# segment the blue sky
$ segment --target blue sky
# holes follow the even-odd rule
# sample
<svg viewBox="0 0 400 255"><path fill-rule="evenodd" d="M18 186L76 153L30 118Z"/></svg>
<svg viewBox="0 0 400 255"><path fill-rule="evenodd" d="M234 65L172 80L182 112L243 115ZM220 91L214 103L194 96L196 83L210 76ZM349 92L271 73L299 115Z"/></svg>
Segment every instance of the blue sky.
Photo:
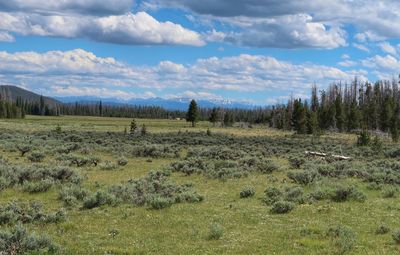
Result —
<svg viewBox="0 0 400 255"><path fill-rule="evenodd" d="M49 0L45 2L38 0L10 0L0 4L0 83L17 85L50 96L91 96L124 99L158 97L245 101L260 105L283 102L291 95L306 98L313 83L323 88L334 82L350 82L354 77L371 81L396 78L400 72L400 32L397 28L400 24L400 2L392 0L375 1L369 0L296 1L256 0L146 0L139 1L127 0L67 0L63 1Z"/></svg>

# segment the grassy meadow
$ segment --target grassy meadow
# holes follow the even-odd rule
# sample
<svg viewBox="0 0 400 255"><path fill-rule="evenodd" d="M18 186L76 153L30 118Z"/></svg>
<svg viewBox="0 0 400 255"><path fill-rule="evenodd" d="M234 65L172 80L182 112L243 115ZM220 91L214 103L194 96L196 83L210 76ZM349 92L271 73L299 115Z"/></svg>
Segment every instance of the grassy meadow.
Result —
<svg viewBox="0 0 400 255"><path fill-rule="evenodd" d="M55 252L61 254L400 254L400 221L400 193L398 187L400 183L400 146L382 138L370 146L356 147L357 135L341 134L326 134L319 137L300 136L259 125L227 128L213 127L209 122L200 122L195 129L183 120L158 120L136 119L138 126L146 125L148 134L129 134L130 119L90 117L48 117L28 116L22 120L0 120L0 229L11 230L17 223L38 235L48 235L58 248ZM27 204L36 201L42 202L44 213L51 213L64 208L65 216L52 222L37 219L23 220L10 216L5 208L9 204ZM318 151L352 157L350 161L305 157L304 150ZM86 191L82 197L69 194L60 198L60 192L70 185L73 189ZM56 167L63 170L63 176L52 174ZM147 177L151 171L159 171L160 177ZM241 191L249 189L251 194L242 199ZM28 152L22 157L20 149L28 146ZM105 199L96 199L97 192L103 192ZM31 254L46 253L45 249Z"/></svg>

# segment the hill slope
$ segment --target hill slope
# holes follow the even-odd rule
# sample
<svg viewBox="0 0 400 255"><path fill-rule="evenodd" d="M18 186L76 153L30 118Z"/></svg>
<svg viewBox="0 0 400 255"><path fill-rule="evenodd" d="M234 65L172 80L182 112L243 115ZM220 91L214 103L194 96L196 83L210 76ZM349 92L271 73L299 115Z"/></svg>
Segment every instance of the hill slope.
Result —
<svg viewBox="0 0 400 255"><path fill-rule="evenodd" d="M32 92L21 88L16 86L8 85L0 85L0 94L1 96L14 101L18 98L32 102L38 102L40 99L41 95ZM50 106L52 106L62 103L50 97L43 97L46 104Z"/></svg>

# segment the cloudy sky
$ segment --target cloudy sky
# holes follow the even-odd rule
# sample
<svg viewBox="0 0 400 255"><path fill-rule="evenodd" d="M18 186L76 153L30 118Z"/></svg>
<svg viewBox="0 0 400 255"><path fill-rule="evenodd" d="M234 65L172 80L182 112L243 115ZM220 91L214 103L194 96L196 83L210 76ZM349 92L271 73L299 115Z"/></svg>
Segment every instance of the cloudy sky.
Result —
<svg viewBox="0 0 400 255"><path fill-rule="evenodd" d="M355 77L366 80L392 79L400 74L400 0L303 0L101 0L8 0L0 2L0 83L18 85L42 94L54 96L91 96L124 99L158 97L168 98L183 97L210 99L227 99L264 105L285 100L290 95L306 97L313 82L322 88L333 82L349 82Z"/></svg>

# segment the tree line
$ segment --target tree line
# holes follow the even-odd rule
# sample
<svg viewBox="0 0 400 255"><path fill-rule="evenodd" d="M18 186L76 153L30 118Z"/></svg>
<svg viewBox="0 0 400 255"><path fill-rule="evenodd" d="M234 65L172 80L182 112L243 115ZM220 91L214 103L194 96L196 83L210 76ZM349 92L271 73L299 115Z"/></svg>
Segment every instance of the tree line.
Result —
<svg viewBox="0 0 400 255"><path fill-rule="evenodd" d="M355 79L351 84L332 84L325 90L318 91L315 85L312 87L310 100L295 99L291 98L286 105L276 105L271 109L270 126L275 128L287 130L293 130L300 134L316 134L328 130L340 132L351 132L357 130L373 130L390 133L394 141L398 141L399 137L400 119L400 98L399 83L397 80L389 81L378 81L373 84Z"/></svg>
<svg viewBox="0 0 400 255"><path fill-rule="evenodd" d="M25 117L25 113L23 109L22 108L18 106L17 102L10 101L0 94L0 120L1 118L8 119L12 119L23 118Z"/></svg>

